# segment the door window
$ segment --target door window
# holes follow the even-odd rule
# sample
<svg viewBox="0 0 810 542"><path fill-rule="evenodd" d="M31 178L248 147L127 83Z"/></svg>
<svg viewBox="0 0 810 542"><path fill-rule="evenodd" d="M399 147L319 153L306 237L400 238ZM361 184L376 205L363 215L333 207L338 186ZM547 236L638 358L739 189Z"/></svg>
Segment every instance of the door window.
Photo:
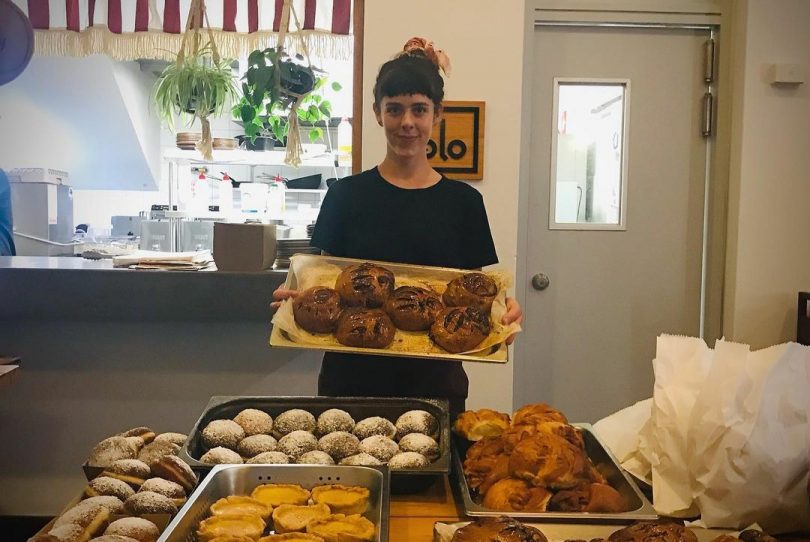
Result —
<svg viewBox="0 0 810 542"><path fill-rule="evenodd" d="M552 134L550 208L550 229L580 229L625 230L627 174L627 124L630 87L630 80L561 79L554 78L554 124Z"/></svg>

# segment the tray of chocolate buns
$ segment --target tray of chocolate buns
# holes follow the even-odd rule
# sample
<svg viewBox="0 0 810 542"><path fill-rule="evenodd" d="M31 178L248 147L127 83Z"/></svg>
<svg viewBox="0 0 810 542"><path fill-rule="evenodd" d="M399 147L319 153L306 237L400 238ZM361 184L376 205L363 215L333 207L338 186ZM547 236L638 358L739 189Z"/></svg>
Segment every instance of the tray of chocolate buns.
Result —
<svg viewBox="0 0 810 542"><path fill-rule="evenodd" d="M657 519L657 515L652 505L595 434L589 424L571 424L560 411L542 402L523 406L510 415L487 409L462 412L454 422L453 449L454 472L459 489L465 514L471 516L498 516L505 515L540 521L619 522Z"/></svg>
<svg viewBox="0 0 810 542"><path fill-rule="evenodd" d="M157 542L192 542L196 540L210 540L222 535L229 540L256 539L265 536L286 540L296 535L303 540L339 539L373 542L386 542L388 538L389 506L389 471L384 467L320 465L255 465L216 465L159 538Z"/></svg>
<svg viewBox="0 0 810 542"><path fill-rule="evenodd" d="M521 329L516 322L505 326L500 320L506 312L506 291L512 285L511 277L503 271L476 271L300 254L292 258L285 288L299 291L297 296L284 301L272 318L273 328L269 341L272 346L386 355L503 363L508 362L508 351L504 340Z"/></svg>
<svg viewBox="0 0 810 542"><path fill-rule="evenodd" d="M414 491L433 483L436 477L449 473L451 461L448 404L446 399L405 398L216 396L211 398L189 435L179 455L196 471L208 471L218 464L305 464L351 466L386 466L391 470L392 486L395 492Z"/></svg>

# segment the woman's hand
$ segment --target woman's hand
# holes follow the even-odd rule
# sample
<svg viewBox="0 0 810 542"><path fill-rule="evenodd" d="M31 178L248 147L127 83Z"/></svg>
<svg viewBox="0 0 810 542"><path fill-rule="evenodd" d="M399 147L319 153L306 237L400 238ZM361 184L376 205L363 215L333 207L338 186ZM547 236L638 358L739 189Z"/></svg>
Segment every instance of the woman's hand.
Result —
<svg viewBox="0 0 810 542"><path fill-rule="evenodd" d="M293 298L298 295L298 291L296 290L285 289L279 286L273 293L273 301L270 306L274 309L278 309L281 305L283 301L289 298Z"/></svg>
<svg viewBox="0 0 810 542"><path fill-rule="evenodd" d="M514 298L508 297L506 299L506 305L507 311L503 316L501 321L504 325L508 325L514 322L514 323L521 324L523 320L523 312L519 303ZM506 340L506 344L509 345L515 340L516 334L511 334Z"/></svg>

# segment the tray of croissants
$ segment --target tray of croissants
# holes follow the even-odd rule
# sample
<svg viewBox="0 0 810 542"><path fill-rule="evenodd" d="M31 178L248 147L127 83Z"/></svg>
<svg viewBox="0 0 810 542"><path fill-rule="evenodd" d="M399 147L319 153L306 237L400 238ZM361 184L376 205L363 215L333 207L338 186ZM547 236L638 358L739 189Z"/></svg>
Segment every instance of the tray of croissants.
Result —
<svg viewBox="0 0 810 542"><path fill-rule="evenodd" d="M544 403L524 405L511 415L489 409L462 412L454 422L454 463L465 513L470 516L496 516L504 514L540 521L550 520L612 522L622 522L657 518L654 508L631 478L622 469L588 424L571 424L562 412Z"/></svg>
<svg viewBox="0 0 810 542"><path fill-rule="evenodd" d="M273 328L269 341L272 346L311 348L344 352L360 352L386 355L503 363L508 361L507 338L521 329L515 322L505 326L501 320L506 311L506 292L512 282L510 275L502 271L477 271L370 261L314 255L298 254L291 258L290 268L284 288L297 290L297 296L284 301L272 318Z"/></svg>
<svg viewBox="0 0 810 542"><path fill-rule="evenodd" d="M342 541L365 542L384 542L388 540L389 495L388 472L384 467L312 465L216 465L160 537L160 542L246 540L262 542L287 541L338 542Z"/></svg>

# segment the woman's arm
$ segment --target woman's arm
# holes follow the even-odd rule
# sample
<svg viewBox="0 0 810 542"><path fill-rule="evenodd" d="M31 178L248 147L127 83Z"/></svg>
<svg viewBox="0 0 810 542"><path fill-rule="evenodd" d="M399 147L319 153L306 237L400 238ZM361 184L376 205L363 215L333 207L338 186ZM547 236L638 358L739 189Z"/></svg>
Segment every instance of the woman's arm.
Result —
<svg viewBox="0 0 810 542"><path fill-rule="evenodd" d="M503 316L501 321L504 325L508 325L514 322L520 324L523 322L523 312L519 303L514 298L508 297L506 299L506 305L507 311ZM511 334L506 340L507 345L511 344L515 341L516 334Z"/></svg>

